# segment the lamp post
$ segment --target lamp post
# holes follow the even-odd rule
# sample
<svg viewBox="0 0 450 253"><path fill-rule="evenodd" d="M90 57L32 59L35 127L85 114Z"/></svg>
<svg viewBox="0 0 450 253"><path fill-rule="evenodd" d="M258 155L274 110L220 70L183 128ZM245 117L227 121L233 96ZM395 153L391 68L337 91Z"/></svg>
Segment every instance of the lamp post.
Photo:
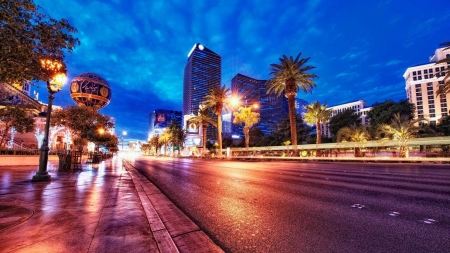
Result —
<svg viewBox="0 0 450 253"><path fill-rule="evenodd" d="M53 94L54 94L60 91L67 76L63 73L58 73L61 69L63 67L62 63L57 62L49 60L41 60L41 64L43 68L48 71L52 71L55 75L52 79L47 81L47 87L49 94L49 98L47 110L45 129L42 145L40 149L39 166L37 173L33 176L32 180L33 182L42 181L47 181L51 180L51 176L48 174L47 169L49 146L48 140L49 138L49 130L50 122L52 107L52 103L54 98Z"/></svg>
<svg viewBox="0 0 450 253"><path fill-rule="evenodd" d="M122 134L122 138L121 136L122 140L122 152L124 149L124 136L128 135L127 134L127 131L123 131Z"/></svg>

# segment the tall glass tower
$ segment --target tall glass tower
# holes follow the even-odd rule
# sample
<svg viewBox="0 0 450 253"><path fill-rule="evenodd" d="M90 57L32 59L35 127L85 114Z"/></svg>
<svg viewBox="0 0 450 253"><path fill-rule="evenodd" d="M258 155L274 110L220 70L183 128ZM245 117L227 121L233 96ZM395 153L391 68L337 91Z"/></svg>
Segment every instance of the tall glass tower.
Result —
<svg viewBox="0 0 450 253"><path fill-rule="evenodd" d="M254 104L259 104L258 109L254 109L253 111L260 113L260 122L255 126L261 129L265 136L272 134L276 127L280 123L280 119L288 117L288 104L287 99L284 95L284 93L279 97L274 94L266 94L267 89L266 84L267 80L258 80L238 73L231 81L232 93L235 94L239 94L245 106L251 106ZM243 126L232 124L232 134L243 136Z"/></svg>
<svg viewBox="0 0 450 253"><path fill-rule="evenodd" d="M196 115L200 105L203 101L209 90L216 86L220 86L221 82L221 56L208 49L199 43L196 43L189 53L186 65L184 71L183 100L183 117L192 113ZM217 140L217 132L215 128L210 125L207 130L207 139Z"/></svg>

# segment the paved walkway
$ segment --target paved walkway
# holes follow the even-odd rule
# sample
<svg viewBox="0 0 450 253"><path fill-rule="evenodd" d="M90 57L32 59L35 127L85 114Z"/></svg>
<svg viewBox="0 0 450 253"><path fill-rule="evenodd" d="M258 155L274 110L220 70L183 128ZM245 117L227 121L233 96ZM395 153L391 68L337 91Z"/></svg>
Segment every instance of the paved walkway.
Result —
<svg viewBox="0 0 450 253"><path fill-rule="evenodd" d="M52 177L52 182L31 183L31 179L37 170L37 166L7 167L0 167L0 252L197 252L223 252L191 220L172 203L146 178L131 166L124 165L117 156L98 165L83 165L82 171L68 172L58 172L56 163L50 162L48 169Z"/></svg>

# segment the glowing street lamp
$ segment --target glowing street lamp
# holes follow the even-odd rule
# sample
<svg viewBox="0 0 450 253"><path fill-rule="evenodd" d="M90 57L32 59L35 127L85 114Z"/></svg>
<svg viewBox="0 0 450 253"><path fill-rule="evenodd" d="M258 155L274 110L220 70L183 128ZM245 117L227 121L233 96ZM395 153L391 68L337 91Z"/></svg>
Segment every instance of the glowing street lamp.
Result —
<svg viewBox="0 0 450 253"><path fill-rule="evenodd" d="M40 149L39 168L36 174L32 179L33 182L40 181L47 181L51 180L51 176L48 174L47 169L49 146L48 140L49 138L49 129L52 107L52 103L54 98L53 94L54 94L60 91L66 79L66 74L61 72L63 64L59 62L50 60L49 59L45 59L41 61L41 65L44 70L54 73L54 75L51 80L47 80L47 87L49 94L49 98L47 110L45 129L43 141Z"/></svg>

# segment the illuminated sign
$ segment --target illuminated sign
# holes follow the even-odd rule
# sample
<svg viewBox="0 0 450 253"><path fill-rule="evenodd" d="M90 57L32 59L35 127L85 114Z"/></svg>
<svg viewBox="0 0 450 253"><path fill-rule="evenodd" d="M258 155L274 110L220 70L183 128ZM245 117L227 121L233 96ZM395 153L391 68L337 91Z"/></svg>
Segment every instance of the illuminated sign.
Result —
<svg viewBox="0 0 450 253"><path fill-rule="evenodd" d="M198 134L199 132L199 128L197 123L192 121L187 121L186 128L186 132L192 134Z"/></svg>

